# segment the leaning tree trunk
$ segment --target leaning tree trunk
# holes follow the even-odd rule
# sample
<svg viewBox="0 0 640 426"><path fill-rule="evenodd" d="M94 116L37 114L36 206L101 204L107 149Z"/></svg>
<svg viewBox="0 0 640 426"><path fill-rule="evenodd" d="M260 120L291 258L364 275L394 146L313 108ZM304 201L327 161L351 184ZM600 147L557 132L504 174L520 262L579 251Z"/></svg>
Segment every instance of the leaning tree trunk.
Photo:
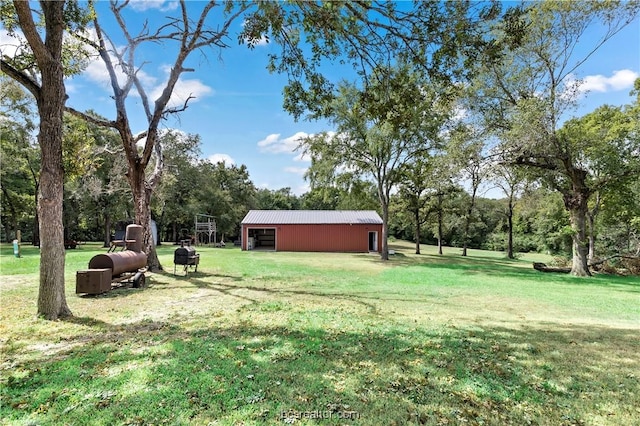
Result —
<svg viewBox="0 0 640 426"><path fill-rule="evenodd" d="M588 191L574 191L563 195L565 206L569 212L571 225L573 233L572 240L572 263L571 274L575 276L591 276L588 266L588 256L589 248L586 228L588 207L587 203L589 195Z"/></svg>

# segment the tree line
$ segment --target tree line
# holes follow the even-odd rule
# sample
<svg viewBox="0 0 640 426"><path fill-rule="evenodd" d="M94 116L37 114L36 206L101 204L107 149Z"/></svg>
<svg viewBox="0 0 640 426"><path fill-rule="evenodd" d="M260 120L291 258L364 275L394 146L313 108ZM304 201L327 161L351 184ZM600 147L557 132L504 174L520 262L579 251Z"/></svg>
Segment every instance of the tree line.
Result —
<svg viewBox="0 0 640 426"><path fill-rule="evenodd" d="M542 252L566 257L572 254L572 232L569 214L564 207L561 195L532 177L487 161L476 170L477 189L474 197L468 169L474 162L460 163L441 152L442 157L428 164L411 164L417 170L406 170L397 191L390 193L389 237L416 242L416 253L420 253L420 244L438 245L441 251L447 247L484 249L504 251L512 258L520 252ZM195 214L206 214L216 218L218 239L230 242L240 238L240 222L249 209L299 210L370 209L380 211L376 187L372 181L345 176L331 184L315 184L314 188L301 195L294 194L290 188L270 189L256 187L246 166L212 162L202 159L201 137L176 130L165 130L158 138L163 147L165 172L151 204L152 219L157 223L161 243L172 243L193 236ZM64 216L65 240L84 241L102 241L108 246L119 224L133 222L135 217L132 194L124 176L126 170L117 133L68 114L65 118L64 137L65 155ZM1 123L3 136L0 154L5 159L0 174L4 208L1 215L2 239L9 242L20 228L24 240L39 244L36 203L40 164L39 152L32 136L32 123L36 116L29 106L27 94L10 79L1 78L1 87L5 110L15 112ZM602 193L591 201L589 215L590 260L622 253L636 254L640 248L640 181L633 178L623 190ZM450 172L447 178L443 173L442 166Z"/></svg>

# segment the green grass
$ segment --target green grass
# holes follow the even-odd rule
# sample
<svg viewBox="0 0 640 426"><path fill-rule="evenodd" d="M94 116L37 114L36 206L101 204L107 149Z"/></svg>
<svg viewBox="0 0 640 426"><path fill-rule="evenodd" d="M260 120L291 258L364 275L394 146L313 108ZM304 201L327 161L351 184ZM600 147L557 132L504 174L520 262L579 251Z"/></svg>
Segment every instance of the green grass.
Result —
<svg viewBox="0 0 640 426"><path fill-rule="evenodd" d="M518 260L507 260L502 253L473 251L464 259L457 249L447 249L444 257L436 255L433 247L423 247L423 255L415 256L409 243L395 243L396 256L384 264L376 255L242 252L236 248L198 248L202 260L197 273L173 276L173 246L162 246L158 251L166 272L148 275L145 289L121 288L100 296L75 296L75 271L86 268L90 257L106 250L92 243L66 253L67 300L75 318L51 323L34 317L38 282L38 251L23 245L23 258L15 259L9 246L0 246L1 309L0 314L0 416L5 424L71 425L332 424L483 424L616 425L637 423L640 416L640 278L599 275L589 279L533 271L530 262L547 260L542 255L524 255Z"/></svg>

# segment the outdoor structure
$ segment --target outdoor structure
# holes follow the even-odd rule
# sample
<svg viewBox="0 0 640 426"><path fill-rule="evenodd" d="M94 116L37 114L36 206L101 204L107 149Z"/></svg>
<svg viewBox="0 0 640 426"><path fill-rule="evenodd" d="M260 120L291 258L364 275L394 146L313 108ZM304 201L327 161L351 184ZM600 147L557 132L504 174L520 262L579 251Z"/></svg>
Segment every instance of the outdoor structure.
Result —
<svg viewBox="0 0 640 426"><path fill-rule="evenodd" d="M197 214L195 217L195 244L207 244L216 243L217 237L217 229L215 219L214 217L209 215L203 214Z"/></svg>
<svg viewBox="0 0 640 426"><path fill-rule="evenodd" d="M340 211L320 210L250 210L241 222L242 228L241 246L243 250L301 251L310 252L380 252L382 245L381 239L382 233L382 218L374 211L364 211L344 210Z"/></svg>

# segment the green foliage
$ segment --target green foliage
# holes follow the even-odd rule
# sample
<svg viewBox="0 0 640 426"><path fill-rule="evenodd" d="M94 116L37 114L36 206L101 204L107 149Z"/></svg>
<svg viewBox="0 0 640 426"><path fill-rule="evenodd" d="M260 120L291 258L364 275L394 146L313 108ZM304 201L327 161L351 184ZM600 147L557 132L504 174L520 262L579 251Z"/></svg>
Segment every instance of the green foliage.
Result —
<svg viewBox="0 0 640 426"><path fill-rule="evenodd" d="M80 2L76 0L65 0L63 14L65 32L69 37L65 37L62 49L61 61L65 75L69 76L81 73L88 64L91 54L87 48L83 39L76 37L82 34L95 16L92 2ZM12 57L3 57L12 67L21 72L33 73L37 72L35 59L30 47L24 38L18 37L16 32L19 28L19 24L15 10L11 1L3 1L0 7L0 20L10 36L15 37L16 54ZM44 14L36 8L33 15L40 19L36 23L37 29L44 43L46 24L44 20Z"/></svg>
<svg viewBox="0 0 640 426"><path fill-rule="evenodd" d="M116 222L131 218L131 192L126 180L126 165L121 153L121 144L119 135L112 129L105 128L70 115L66 115L64 124L63 155L65 170L65 182L64 217L66 238L84 241L109 241L113 229L104 229L109 222L113 226ZM89 114L97 118L102 118L90 111Z"/></svg>
<svg viewBox="0 0 640 426"><path fill-rule="evenodd" d="M39 179L40 155L33 136L36 118L31 97L15 82L3 76L0 80L0 101L2 105L0 113L0 160L2 164L0 168L1 210L2 238L8 240L15 238L17 230L21 230L25 239L32 239L33 218L35 214L36 192Z"/></svg>
<svg viewBox="0 0 640 426"><path fill-rule="evenodd" d="M193 191L189 205L191 212L197 212L214 216L215 218L219 235L240 236L239 226L242 219L255 202L256 196L256 189L249 177L249 173L245 165L238 166L234 165L227 165L220 162L216 164L206 163L201 164L198 171L201 175L199 179L201 184L197 190Z"/></svg>
<svg viewBox="0 0 640 426"><path fill-rule="evenodd" d="M216 218L218 240L223 235L227 237L237 236L240 222L249 209L255 205L256 190L249 177L249 173L245 165L228 165L222 162L215 164L205 160L198 160L201 144L199 135L185 135L178 132L168 132L161 140L165 157L166 168L162 182L156 193L153 205L153 212L163 239L177 242L183 229L188 236L193 234L194 219L196 214L206 214Z"/></svg>
<svg viewBox="0 0 640 426"><path fill-rule="evenodd" d="M298 210L301 208L300 201L296 195L292 193L291 188L286 187L276 190L271 190L263 188L258 190L256 196L256 209L273 210Z"/></svg>
<svg viewBox="0 0 640 426"><path fill-rule="evenodd" d="M429 2L416 2L411 5L392 2L331 2L327 3L297 2L285 5L269 2L260 3L257 11L247 15L243 32L238 38L252 47L265 35L281 47L281 52L271 54L269 68L273 72L286 73L290 79L285 89L284 108L297 118L309 113L313 115L327 115L325 109L336 93L336 82L329 79L323 71L324 64L343 68L348 72L356 72L363 81L376 82L375 69L393 58L437 82L451 83L473 73L483 53L492 43L485 38L487 25L498 17L500 8L497 2L473 6L464 2L448 2L441 4Z"/></svg>

